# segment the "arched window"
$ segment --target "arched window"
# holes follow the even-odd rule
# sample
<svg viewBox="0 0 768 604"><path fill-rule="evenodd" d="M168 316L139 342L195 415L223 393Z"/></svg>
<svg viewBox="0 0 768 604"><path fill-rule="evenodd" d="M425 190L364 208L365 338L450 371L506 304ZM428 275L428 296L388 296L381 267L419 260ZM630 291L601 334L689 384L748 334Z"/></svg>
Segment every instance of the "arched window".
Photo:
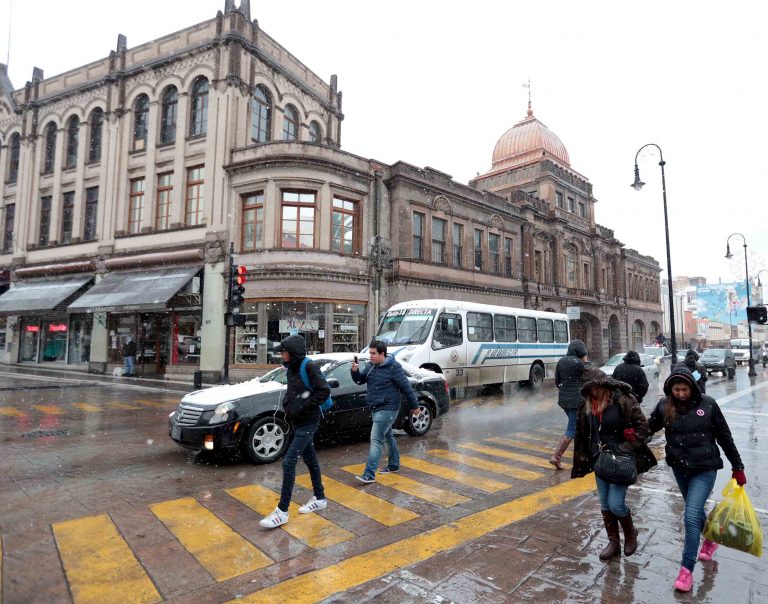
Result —
<svg viewBox="0 0 768 604"><path fill-rule="evenodd" d="M283 121L283 140L294 141L298 139L298 131L299 121L298 112L294 106L289 104L285 106Z"/></svg>
<svg viewBox="0 0 768 604"><path fill-rule="evenodd" d="M205 135L207 131L208 95L208 80L201 76L196 79L192 85L191 94L190 129L190 136L198 136Z"/></svg>
<svg viewBox="0 0 768 604"><path fill-rule="evenodd" d="M133 150L144 150L146 146L149 112L149 97L145 94L141 94L136 99L134 103L134 118L133 141Z"/></svg>
<svg viewBox="0 0 768 604"><path fill-rule="evenodd" d="M65 168L74 168L77 162L78 142L78 138L80 126L80 122L78 116L73 116L68 120L67 131L67 140L65 164Z"/></svg>
<svg viewBox="0 0 768 604"><path fill-rule="evenodd" d="M91 113L90 119L89 154L89 162L96 162L100 161L102 148L102 134L104 118L104 111L100 108L95 108Z"/></svg>
<svg viewBox="0 0 768 604"><path fill-rule="evenodd" d="M57 128L55 122L49 122L44 131L45 143L43 174L52 174L54 170L55 154Z"/></svg>
<svg viewBox="0 0 768 604"><path fill-rule="evenodd" d="M161 144L168 144L175 142L176 132L177 111L178 103L178 96L177 89L173 86L169 86L162 95L162 101L160 140Z"/></svg>
<svg viewBox="0 0 768 604"><path fill-rule="evenodd" d="M309 128L309 138L311 142L320 144L322 141L322 130L320 124L316 121L311 121Z"/></svg>
<svg viewBox="0 0 768 604"><path fill-rule="evenodd" d="M254 91L251 103L251 116L252 120L251 127L251 138L253 142L261 143L268 142L271 138L271 126L272 106L269 93L263 86L257 86Z"/></svg>
<svg viewBox="0 0 768 604"><path fill-rule="evenodd" d="M16 183L18 179L18 175L20 159L20 136L18 133L14 133L11 137L9 147L10 147L9 158L8 174L7 183Z"/></svg>

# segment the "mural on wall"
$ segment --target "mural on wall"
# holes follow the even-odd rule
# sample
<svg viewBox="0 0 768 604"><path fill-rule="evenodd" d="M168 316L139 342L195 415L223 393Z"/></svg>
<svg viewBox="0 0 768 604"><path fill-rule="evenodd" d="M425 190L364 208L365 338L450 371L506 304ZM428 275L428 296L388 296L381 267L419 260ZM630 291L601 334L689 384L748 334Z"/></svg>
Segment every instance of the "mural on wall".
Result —
<svg viewBox="0 0 768 604"><path fill-rule="evenodd" d="M707 285L701 285L696 287L696 302L699 319L705 319L709 321L735 325L747 321L746 311L747 305L747 295L746 284L742 282Z"/></svg>

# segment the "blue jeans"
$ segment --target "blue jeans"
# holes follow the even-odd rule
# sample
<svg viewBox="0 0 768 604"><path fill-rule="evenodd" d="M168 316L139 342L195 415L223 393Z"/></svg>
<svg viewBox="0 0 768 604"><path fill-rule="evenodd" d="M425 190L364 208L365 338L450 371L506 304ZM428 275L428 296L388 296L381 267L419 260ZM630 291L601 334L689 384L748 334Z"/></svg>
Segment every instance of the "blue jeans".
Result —
<svg viewBox="0 0 768 604"><path fill-rule="evenodd" d="M673 467L673 473L685 503L684 521L685 529L685 539L681 565L693 572L697 556L697 552L706 516L704 508L707 499L711 493L714 485L717 473L716 471L692 471Z"/></svg>
<svg viewBox="0 0 768 604"><path fill-rule="evenodd" d="M577 421L578 413L578 408L568 409L564 410L568 418L568 422L565 433L564 435L572 439L575 438L576 432Z"/></svg>
<svg viewBox="0 0 768 604"><path fill-rule="evenodd" d="M125 374L135 374L135 356L124 356L124 368Z"/></svg>
<svg viewBox="0 0 768 604"><path fill-rule="evenodd" d="M318 499L324 499L325 497L322 483L320 467L314 447L313 440L314 434L318 428L319 422L295 427L293 438L283 459L283 478L278 508L284 512L288 511L293 489L295 483L296 467L299 455L301 455L309 471L314 495Z"/></svg>
<svg viewBox="0 0 768 604"><path fill-rule="evenodd" d="M392 427L398 415L398 410L378 410L373 412L373 423L371 431L369 454L365 470L363 476L369 478L374 478L385 442L386 442L388 450L388 462L387 467L392 470L399 470L399 453L392 430Z"/></svg>
<svg viewBox="0 0 768 604"><path fill-rule="evenodd" d="M596 483L602 511L609 511L619 518L625 517L630 512L626 506L625 501L628 485L621 485L609 483L601 479L595 474Z"/></svg>

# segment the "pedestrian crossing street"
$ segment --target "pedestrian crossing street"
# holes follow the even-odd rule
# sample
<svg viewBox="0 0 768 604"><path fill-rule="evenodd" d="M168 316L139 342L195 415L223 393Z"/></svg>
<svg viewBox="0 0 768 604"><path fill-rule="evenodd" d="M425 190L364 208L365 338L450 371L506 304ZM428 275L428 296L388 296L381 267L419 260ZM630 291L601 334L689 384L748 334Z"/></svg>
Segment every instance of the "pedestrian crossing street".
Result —
<svg viewBox="0 0 768 604"><path fill-rule="evenodd" d="M540 490L551 486L552 469L547 460L551 451L545 444L557 441L556 435L517 433L474 442L459 442L453 451L434 447L414 455L401 455L401 472L389 474L378 474L374 485L360 485L352 476L362 473L363 464L348 465L340 468L323 467L323 480L330 513L298 514L298 504L291 503L290 522L276 529L259 529L257 521L273 510L279 497L279 485L254 484L225 489L221 496L242 509L254 530L244 531L229 525L204 498L187 497L150 504L147 509L216 584L277 564L274 543L270 547L268 541L276 534L291 543L294 552L320 551L363 538L366 534L414 521L434 510L451 509L525 483ZM52 529L70 591L76 603L126 602L131 603L159 602L166 598L152 574L166 572L168 567L156 568L157 560L143 560L122 534L119 514L102 514L53 524ZM309 474L299 474L293 499L302 503L312 495Z"/></svg>

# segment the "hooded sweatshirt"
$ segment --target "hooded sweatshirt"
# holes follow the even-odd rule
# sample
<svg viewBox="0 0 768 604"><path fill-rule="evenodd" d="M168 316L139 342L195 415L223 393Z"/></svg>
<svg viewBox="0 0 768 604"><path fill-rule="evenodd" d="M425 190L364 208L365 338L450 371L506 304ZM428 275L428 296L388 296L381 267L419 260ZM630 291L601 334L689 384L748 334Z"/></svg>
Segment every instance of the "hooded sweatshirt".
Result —
<svg viewBox="0 0 768 604"><path fill-rule="evenodd" d="M731 465L733 470L743 470L744 466L735 445L728 425L716 401L710 396L702 394L690 370L683 364L677 364L664 384L665 396L661 398L649 419L649 427L652 433L665 429L666 443L666 462L670 466L693 471L709 471L724 468L718 445L722 448ZM672 386L678 383L688 384L692 396L685 402L674 400L672 393ZM667 405L675 405L676 411L674 419L667 425L665 415Z"/></svg>
<svg viewBox="0 0 768 604"><path fill-rule="evenodd" d="M623 358L623 362L616 367L613 373L615 379L630 385L638 403L641 403L648 390L649 386L647 377L641 366L641 360L639 354L635 351L629 351Z"/></svg>
<svg viewBox="0 0 768 604"><path fill-rule="evenodd" d="M706 369L703 364L699 362L699 355L695 350L689 349L686 354L684 359L682 362L691 372L698 371L700 377L698 378L697 383L703 394L705 391L705 384L708 378L708 375Z"/></svg>
<svg viewBox="0 0 768 604"><path fill-rule="evenodd" d="M569 344L566 355L557 362L555 373L555 383L559 390L558 405L565 410L577 409L582 400L580 390L583 383L583 374L586 366L584 360L588 353L585 345L580 339L575 339Z"/></svg>
<svg viewBox="0 0 768 604"><path fill-rule="evenodd" d="M309 392L300 376L300 366L302 361L306 356L306 345L304 339L300 336L296 335L287 337L281 341L280 346L289 353L290 357L288 363L283 363L287 371L287 388L283 402L287 420L294 427L318 422L320 417L319 405L326 401L330 394L330 388L317 365L311 361L307 362L306 369L311 388Z"/></svg>

